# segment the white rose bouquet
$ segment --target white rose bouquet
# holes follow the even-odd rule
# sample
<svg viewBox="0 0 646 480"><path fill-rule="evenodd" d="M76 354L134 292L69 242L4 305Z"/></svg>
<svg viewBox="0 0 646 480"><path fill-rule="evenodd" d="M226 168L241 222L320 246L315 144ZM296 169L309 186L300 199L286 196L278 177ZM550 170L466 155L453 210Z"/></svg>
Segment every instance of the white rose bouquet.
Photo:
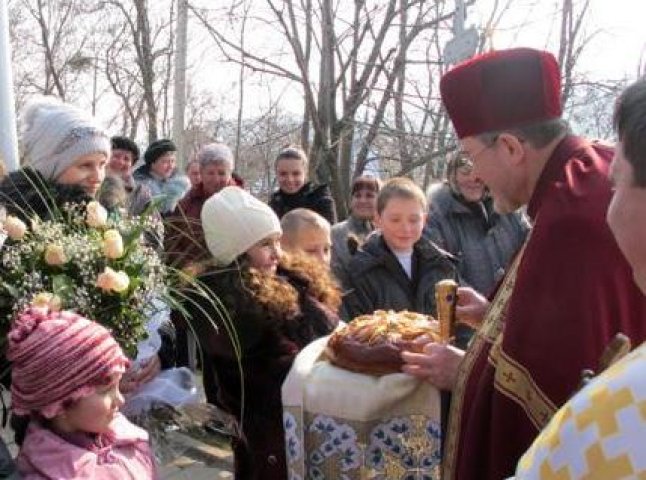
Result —
<svg viewBox="0 0 646 480"><path fill-rule="evenodd" d="M9 322L16 312L31 304L57 309L73 310L109 328L126 353L134 356L138 341L146 337L146 306L150 305L153 298L162 298L167 294L170 275L156 250L144 241L144 232L156 232L161 228L160 221L151 215L121 219L112 219L98 202L93 201L85 205L65 205L55 220L44 221L34 218L29 226L16 217L8 216L1 226L9 238L0 251L0 306L9 316L0 319L0 324Z"/></svg>

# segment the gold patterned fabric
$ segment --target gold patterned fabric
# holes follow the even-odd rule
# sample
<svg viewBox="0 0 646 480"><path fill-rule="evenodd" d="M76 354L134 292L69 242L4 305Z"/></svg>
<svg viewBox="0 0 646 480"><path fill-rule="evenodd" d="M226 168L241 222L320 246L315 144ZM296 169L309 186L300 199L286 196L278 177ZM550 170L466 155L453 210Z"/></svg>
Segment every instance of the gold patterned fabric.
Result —
<svg viewBox="0 0 646 480"><path fill-rule="evenodd" d="M567 480L605 480L646 479L646 343L611 367L585 387L559 410L519 462L516 474L516 479Z"/></svg>
<svg viewBox="0 0 646 480"><path fill-rule="evenodd" d="M341 480L367 479L420 480L440 480L440 401L439 391L427 383L401 373L378 377L351 372L336 367L325 360L324 353L327 337L312 343L299 354L283 386L284 424L289 476L290 480L318 479Z"/></svg>
<svg viewBox="0 0 646 480"><path fill-rule="evenodd" d="M476 334L470 347L467 351L458 371L456 386L453 392L453 397L449 419L448 436L445 447L444 473L446 478L453 478L458 451L457 451L462 423L462 412L466 386L473 367L479 356L488 350L488 362L497 368L500 361L500 354L507 306L513 292L517 273L523 254L531 236L531 232L516 257L488 309L483 320L483 324ZM505 384L508 388L512 383L510 375L503 375L503 365L510 365L505 359L499 373L496 373L496 389L503 391ZM516 396L518 402L525 396L520 394ZM519 389L515 384L513 389L509 387L507 390ZM510 398L515 397L511 393Z"/></svg>

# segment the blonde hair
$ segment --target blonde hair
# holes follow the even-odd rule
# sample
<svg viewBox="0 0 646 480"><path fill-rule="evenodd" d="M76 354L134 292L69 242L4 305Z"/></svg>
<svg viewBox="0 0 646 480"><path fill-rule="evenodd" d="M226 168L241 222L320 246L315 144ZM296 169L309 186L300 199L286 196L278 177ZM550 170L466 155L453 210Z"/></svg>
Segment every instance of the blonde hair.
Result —
<svg viewBox="0 0 646 480"><path fill-rule="evenodd" d="M423 210L426 211L428 206L426 197L420 187L415 184L411 179L404 177L395 177L385 182L385 183L379 192L377 199L377 211L380 215L386 207L388 202L394 198L399 198L418 201Z"/></svg>
<svg viewBox="0 0 646 480"><path fill-rule="evenodd" d="M284 244L293 246L299 232L306 228L325 232L329 235L331 228L330 223L323 217L319 214L307 208L297 208L286 213L281 220L281 227L283 231L283 235L282 240Z"/></svg>

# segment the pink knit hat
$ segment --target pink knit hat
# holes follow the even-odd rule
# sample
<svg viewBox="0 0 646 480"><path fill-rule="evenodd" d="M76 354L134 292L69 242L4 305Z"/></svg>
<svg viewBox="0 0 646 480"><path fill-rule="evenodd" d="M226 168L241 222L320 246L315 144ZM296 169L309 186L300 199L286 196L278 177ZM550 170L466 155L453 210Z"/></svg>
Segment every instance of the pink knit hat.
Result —
<svg viewBox="0 0 646 480"><path fill-rule="evenodd" d="M112 374L125 371L129 361L106 328L70 311L56 312L41 308L32 307L18 315L8 336L7 358L12 362L12 381L11 390L13 411L20 416L36 412L47 418L53 418L64 410L68 403L93 393L96 387L106 381Z"/></svg>

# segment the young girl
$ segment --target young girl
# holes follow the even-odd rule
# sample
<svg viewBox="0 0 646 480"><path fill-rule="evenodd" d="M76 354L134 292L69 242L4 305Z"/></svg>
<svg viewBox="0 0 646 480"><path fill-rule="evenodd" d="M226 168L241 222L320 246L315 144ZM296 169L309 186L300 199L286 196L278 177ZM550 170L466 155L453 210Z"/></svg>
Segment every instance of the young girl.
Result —
<svg viewBox="0 0 646 480"><path fill-rule="evenodd" d="M15 215L28 225L34 217L44 220L54 220L65 204L83 204L95 199L106 176L106 166L111 154L111 142L106 132L96 120L77 108L52 97L37 97L28 103L22 115L22 138L24 167L7 175L0 183L0 204L5 207L8 214ZM149 361L133 375L127 374L121 389L130 391L153 378L161 370L175 365L174 329L168 321L160 329L162 346L157 355L151 356ZM17 417L14 412L11 423L16 432L16 442L21 444L26 422ZM0 372L9 368L0 356ZM0 315L9 315L7 309L0 309ZM117 143L117 147L123 147L123 143Z"/></svg>
<svg viewBox="0 0 646 480"><path fill-rule="evenodd" d="M300 147L293 145L288 145L279 152L275 162L275 172L280 189L272 194L269 204L279 218L291 210L298 208L307 208L314 211L322 216L331 224L336 223L336 212L333 198L328 185L320 185L316 186L311 182L307 181L307 172L308 160L306 154Z"/></svg>
<svg viewBox="0 0 646 480"><path fill-rule="evenodd" d="M128 364L128 360L108 331L98 324L71 312L53 312L43 308L30 308L18 316L8 336L8 358L12 363L12 384L11 388L12 408L18 415L30 415L31 419L24 442L17 458L18 470L26 480L49 479L73 479L88 478L121 480L126 479L143 480L156 478L156 471L146 432L133 425L118 412L124 401L119 391L119 381Z"/></svg>
<svg viewBox="0 0 646 480"><path fill-rule="evenodd" d="M278 218L269 207L237 187L227 187L206 201L201 214L206 242L217 267L199 278L205 286L218 297L226 311L226 319L201 297L196 298L200 306L188 305L205 357L205 384L217 382L217 399L208 394L209 400L235 416L243 434L233 441L236 477L242 479L283 480L287 477L282 419L281 386L298 352L313 340L331 332L338 322L335 312L339 304L339 295L325 267L313 261L283 256L280 247L281 228ZM217 332L212 328L211 320L217 321L219 328Z"/></svg>

